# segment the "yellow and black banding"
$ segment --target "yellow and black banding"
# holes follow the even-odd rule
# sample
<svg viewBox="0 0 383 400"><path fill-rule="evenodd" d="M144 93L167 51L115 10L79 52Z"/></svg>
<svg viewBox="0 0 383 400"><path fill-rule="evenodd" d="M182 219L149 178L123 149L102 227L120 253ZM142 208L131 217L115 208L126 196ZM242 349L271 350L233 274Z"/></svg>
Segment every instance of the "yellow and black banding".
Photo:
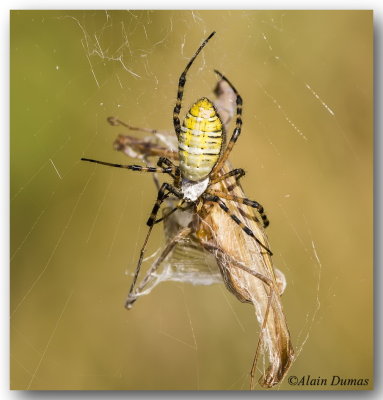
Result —
<svg viewBox="0 0 383 400"><path fill-rule="evenodd" d="M218 178L213 179L210 181L210 185L212 185L221 181L225 180L229 178L234 177L237 182L239 181L239 179L245 175L245 171L241 168L237 168L237 169L232 170L225 174L217 177Z"/></svg>
<svg viewBox="0 0 383 400"><path fill-rule="evenodd" d="M176 134L178 139L181 132L181 126L179 116L182 104L183 93L184 91L184 87L186 83L186 77L187 73L194 61L198 55L208 42L214 35L216 31L213 31L202 43L194 55L190 60L179 78L179 82L177 92L177 97L176 104L173 111L173 122Z"/></svg>
<svg viewBox="0 0 383 400"><path fill-rule="evenodd" d="M154 225L157 222L156 219L157 214L163 201L171 194L181 199L183 194L179 192L176 188L166 182L162 184L162 185L158 192L157 198L152 210L151 214L148 220L147 221L147 225L150 227Z"/></svg>
<svg viewBox="0 0 383 400"><path fill-rule="evenodd" d="M183 177L192 181L198 181L204 179L208 176L220 157L222 146L224 141L223 124L214 107L211 101L206 98L202 98L193 104L184 120L179 137L179 149L180 169Z"/></svg>
<svg viewBox="0 0 383 400"><path fill-rule="evenodd" d="M269 225L269 221L267 217L264 212L264 209L262 205L256 201L241 197L236 196L229 193L222 192L217 190L209 189L208 194L214 195L237 203L244 204L256 209L260 215L261 216L264 228L265 228Z"/></svg>
<svg viewBox="0 0 383 400"><path fill-rule="evenodd" d="M207 201L212 201L218 204L223 211L227 213L230 217L246 234L250 236L265 250L266 250L269 255L272 256L273 254L270 249L267 248L254 234L252 230L248 227L235 215L231 213L229 209L226 205L218 196L206 193L205 192L204 197Z"/></svg>

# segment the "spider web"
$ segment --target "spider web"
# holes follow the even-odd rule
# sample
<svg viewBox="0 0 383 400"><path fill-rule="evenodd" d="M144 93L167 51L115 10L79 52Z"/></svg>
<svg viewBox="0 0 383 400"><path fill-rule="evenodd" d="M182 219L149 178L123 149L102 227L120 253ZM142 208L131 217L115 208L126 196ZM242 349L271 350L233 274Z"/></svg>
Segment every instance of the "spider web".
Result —
<svg viewBox="0 0 383 400"><path fill-rule="evenodd" d="M149 175L79 163L82 156L118 163L132 162L111 146L118 133L128 133L105 122L113 115L134 126L170 130L179 74L203 39L214 29L218 32L191 69L186 83L183 112L199 97L210 96L216 80L212 69L219 69L234 82L244 100L244 128L231 156L232 165L246 169L243 185L247 196L263 204L272 223L268 229L275 267L283 271L288 284L282 300L297 358L288 375L298 376L367 378L372 388L372 169L371 14L367 12L193 11L12 11L11 23L11 375L12 389L94 389L98 390L155 389L248 389L248 373L260 331L251 306L241 303L225 289L224 284L191 285L181 282L164 282L127 312L123 305L146 231L145 223L157 194ZM147 255L155 253L165 242L160 226L152 235ZM298 389L284 381L277 389Z"/></svg>

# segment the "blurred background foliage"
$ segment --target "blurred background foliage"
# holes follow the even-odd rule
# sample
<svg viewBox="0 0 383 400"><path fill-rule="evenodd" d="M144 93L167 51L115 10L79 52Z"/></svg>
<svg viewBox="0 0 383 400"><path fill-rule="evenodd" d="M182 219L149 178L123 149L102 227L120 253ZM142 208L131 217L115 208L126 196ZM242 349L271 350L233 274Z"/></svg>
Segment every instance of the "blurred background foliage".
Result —
<svg viewBox="0 0 383 400"><path fill-rule="evenodd" d="M251 306L238 302L222 285L200 286L165 282L139 301L129 313L123 306L146 229L145 224L156 194L150 176L80 163L81 156L122 163L132 162L112 148L113 139L124 130L107 125L106 118L112 115L134 125L172 130L172 114L179 75L201 42L213 29L218 32L189 73L183 111L200 96L210 96L216 80L212 70L219 69L233 81L244 99L244 129L230 160L247 171L243 184L247 196L264 204L271 223L268 232L276 266L285 273L288 285L282 301L298 356L288 375L322 377L368 378L372 386L372 290L373 44L372 11L12 11L11 20L11 388L17 389L247 389L249 372L258 337L259 328ZM164 240L160 226L151 241L150 250L155 251ZM327 389L323 387L290 387L285 380L278 389Z"/></svg>

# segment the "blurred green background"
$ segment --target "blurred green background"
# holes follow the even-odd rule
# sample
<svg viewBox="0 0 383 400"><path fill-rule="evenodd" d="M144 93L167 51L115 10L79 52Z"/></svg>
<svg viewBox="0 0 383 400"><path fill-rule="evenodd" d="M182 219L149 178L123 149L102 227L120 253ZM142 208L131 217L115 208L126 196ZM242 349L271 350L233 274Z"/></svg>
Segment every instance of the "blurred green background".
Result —
<svg viewBox="0 0 383 400"><path fill-rule="evenodd" d="M233 164L248 171L243 184L247 196L264 204L271 223L268 233L276 267L285 273L288 285L282 301L298 357L288 375L320 377L367 378L370 385L354 389L371 388L373 375L372 300L373 34L372 11L12 11L11 16L11 383L12 389L248 389L248 375L260 330L251 307L236 300L222 285L202 286L165 282L139 301L129 313L123 306L146 229L145 224L156 194L150 176L79 162L81 156L129 164L129 158L113 150L112 142L123 129L109 126L105 119L112 114L134 125L172 130L172 114L179 75L203 39L214 29L217 33L189 72L183 111L199 96L210 96L216 80L212 70L219 69L233 81L244 99L244 128L231 157ZM278 389L346 389L342 387L293 387L285 380ZM158 227L149 247L152 252L162 243L162 231Z"/></svg>

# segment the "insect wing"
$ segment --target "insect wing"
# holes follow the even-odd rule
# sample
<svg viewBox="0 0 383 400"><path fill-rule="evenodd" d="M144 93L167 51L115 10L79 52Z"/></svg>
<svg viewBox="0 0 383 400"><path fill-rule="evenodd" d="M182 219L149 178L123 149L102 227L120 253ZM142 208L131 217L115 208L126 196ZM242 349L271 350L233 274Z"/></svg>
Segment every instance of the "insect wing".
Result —
<svg viewBox="0 0 383 400"><path fill-rule="evenodd" d="M263 387L272 387L283 379L293 360L294 354L289 332L283 310L280 295L283 290L284 275L279 271L275 274L270 255L250 236L244 233L216 203L207 205L208 209L200 228L203 232L199 236L204 247L209 249L215 256L222 274L226 286L240 301L254 304L258 321L262 327L267 314L267 318L262 334L262 344L269 361L269 366L259 382ZM254 209L246 205L227 201L228 210L239 219L245 222L246 226L252 230L255 236L265 246L269 248L268 240L261 223L262 219ZM214 189L225 192L229 192L239 197L245 197L241 187L231 179L232 186L229 188L230 183L220 182L214 185ZM274 290L268 311L268 303L272 290L261 279L238 267L238 263L243 266L268 279L273 283ZM221 173L227 173L231 168L227 161Z"/></svg>

